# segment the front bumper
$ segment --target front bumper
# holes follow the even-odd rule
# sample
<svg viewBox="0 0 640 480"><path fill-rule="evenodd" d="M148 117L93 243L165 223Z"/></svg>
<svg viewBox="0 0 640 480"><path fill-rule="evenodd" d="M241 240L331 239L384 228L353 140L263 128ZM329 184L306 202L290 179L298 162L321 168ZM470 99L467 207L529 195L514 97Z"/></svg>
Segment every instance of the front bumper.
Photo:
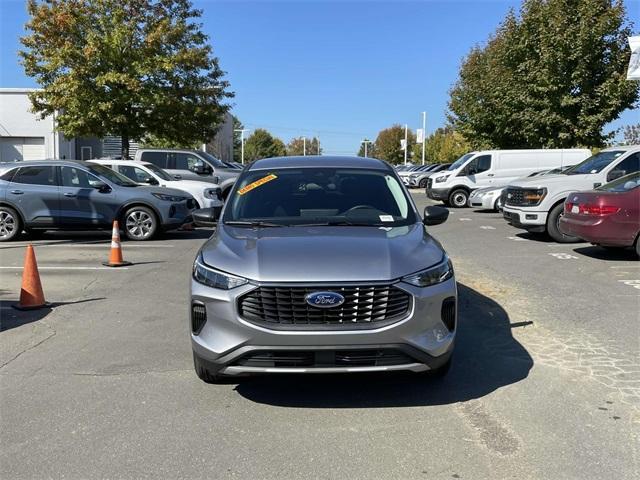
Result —
<svg viewBox="0 0 640 480"><path fill-rule="evenodd" d="M177 202L173 203L167 202L159 207L161 218L162 227L166 230L180 227L183 224L191 219L191 210L187 205L187 201Z"/></svg>
<svg viewBox="0 0 640 480"><path fill-rule="evenodd" d="M524 229L531 232L537 232L541 233L546 231L547 212L525 210L512 207L505 205L503 208L503 216L508 223L517 228Z"/></svg>
<svg viewBox="0 0 640 480"><path fill-rule="evenodd" d="M602 216L581 218L572 214L566 214L560 219L559 226L561 232L567 235L577 237L593 244L608 246L625 247L629 247L633 246L635 239L635 231L627 231L614 221L614 217Z"/></svg>
<svg viewBox="0 0 640 480"><path fill-rule="evenodd" d="M496 201L499 197L499 195L485 195L481 197L474 196L472 193L468 201L468 205L469 207L485 209L486 210L494 210L495 204L496 206Z"/></svg>
<svg viewBox="0 0 640 480"><path fill-rule="evenodd" d="M191 280L192 303L205 305L207 321L197 334L190 333L193 352L213 372L228 375L255 373L316 373L405 370L421 371L436 368L447 361L453 349L456 329L449 331L441 318L442 304L445 299L452 297L457 298L456 282L453 278L442 283L423 289L399 282L396 286L411 294L412 304L407 315L395 323L377 328L352 330L348 329L320 330L276 330L250 323L237 315L237 298L256 287L248 285L225 291L207 287ZM358 350L400 351L406 356L406 361L389 365L336 365L327 359L347 350L356 354ZM290 352L313 352L321 361L302 367L254 366L243 361L249 354L260 352L285 353Z"/></svg>
<svg viewBox="0 0 640 480"><path fill-rule="evenodd" d="M427 188L426 193L427 197L434 200L447 201L449 197L450 188Z"/></svg>

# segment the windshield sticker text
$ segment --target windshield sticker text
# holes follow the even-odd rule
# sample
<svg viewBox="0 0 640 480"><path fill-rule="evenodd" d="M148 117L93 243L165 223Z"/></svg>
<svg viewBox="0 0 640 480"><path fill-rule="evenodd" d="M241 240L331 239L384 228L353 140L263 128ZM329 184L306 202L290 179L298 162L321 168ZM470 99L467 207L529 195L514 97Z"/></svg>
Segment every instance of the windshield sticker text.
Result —
<svg viewBox="0 0 640 480"><path fill-rule="evenodd" d="M277 176L273 174L270 174L266 176L247 185L239 189L237 192L239 195L243 195L248 192L277 178Z"/></svg>

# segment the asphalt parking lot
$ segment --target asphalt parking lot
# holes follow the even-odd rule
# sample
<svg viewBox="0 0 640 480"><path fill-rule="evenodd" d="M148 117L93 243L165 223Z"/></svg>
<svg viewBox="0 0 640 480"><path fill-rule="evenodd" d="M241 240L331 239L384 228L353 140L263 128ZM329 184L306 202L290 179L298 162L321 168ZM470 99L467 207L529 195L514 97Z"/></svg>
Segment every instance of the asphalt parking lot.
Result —
<svg viewBox="0 0 640 480"><path fill-rule="evenodd" d="M108 256L109 233L51 233L34 243L45 294L53 308L21 313L9 308L18 298L25 240L0 245L0 348L1 478L413 478L446 479L546 478L563 479L637 478L639 469L640 383L640 264L632 252L612 253L584 244L559 245L542 236L531 236L506 224L499 214L453 209L447 223L430 229L452 256L460 289L460 326L454 367L444 380L425 380L412 375L259 377L217 385L203 384L193 372L187 322L187 289L193 257L211 231L175 232L148 243L124 242L124 256L135 265L117 270L101 266ZM427 204L423 192L413 192L420 209Z"/></svg>

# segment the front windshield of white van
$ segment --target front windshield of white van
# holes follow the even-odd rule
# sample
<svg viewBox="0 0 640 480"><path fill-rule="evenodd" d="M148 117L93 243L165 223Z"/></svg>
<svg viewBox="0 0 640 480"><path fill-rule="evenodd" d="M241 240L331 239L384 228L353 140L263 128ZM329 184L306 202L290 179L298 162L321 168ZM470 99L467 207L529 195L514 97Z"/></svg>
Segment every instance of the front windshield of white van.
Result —
<svg viewBox="0 0 640 480"><path fill-rule="evenodd" d="M449 171L453 171L457 169L465 163L470 157L474 155L474 153L467 153L454 162L448 169Z"/></svg>

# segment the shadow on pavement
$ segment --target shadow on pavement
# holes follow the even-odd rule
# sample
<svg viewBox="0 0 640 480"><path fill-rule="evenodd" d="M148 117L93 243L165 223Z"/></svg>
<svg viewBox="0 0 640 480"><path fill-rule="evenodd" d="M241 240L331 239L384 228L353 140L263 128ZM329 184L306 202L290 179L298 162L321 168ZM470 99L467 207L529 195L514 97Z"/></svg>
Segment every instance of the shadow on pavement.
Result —
<svg viewBox="0 0 640 480"><path fill-rule="evenodd" d="M0 300L0 333L5 331L38 321L44 318L55 308L60 306L77 304L102 300L106 299L104 296L97 298L92 298L75 301L63 302L51 302L45 307L35 310L20 311L11 307L18 303L18 299L12 300Z"/></svg>
<svg viewBox="0 0 640 480"><path fill-rule="evenodd" d="M348 375L263 376L243 379L235 388L236 392L249 400L275 406L309 408L370 408L443 405L480 398L502 387L518 382L526 377L533 365L533 360L523 346L512 337L512 328L525 326L531 322L511 324L507 312L495 301L464 285L459 284L459 326L453 365L448 375L442 379L429 378L419 374L403 373Z"/></svg>
<svg viewBox="0 0 640 480"><path fill-rule="evenodd" d="M597 246L589 246L587 247L574 248L574 252L581 254L594 259L610 261L637 261L638 258L633 248L604 248Z"/></svg>

